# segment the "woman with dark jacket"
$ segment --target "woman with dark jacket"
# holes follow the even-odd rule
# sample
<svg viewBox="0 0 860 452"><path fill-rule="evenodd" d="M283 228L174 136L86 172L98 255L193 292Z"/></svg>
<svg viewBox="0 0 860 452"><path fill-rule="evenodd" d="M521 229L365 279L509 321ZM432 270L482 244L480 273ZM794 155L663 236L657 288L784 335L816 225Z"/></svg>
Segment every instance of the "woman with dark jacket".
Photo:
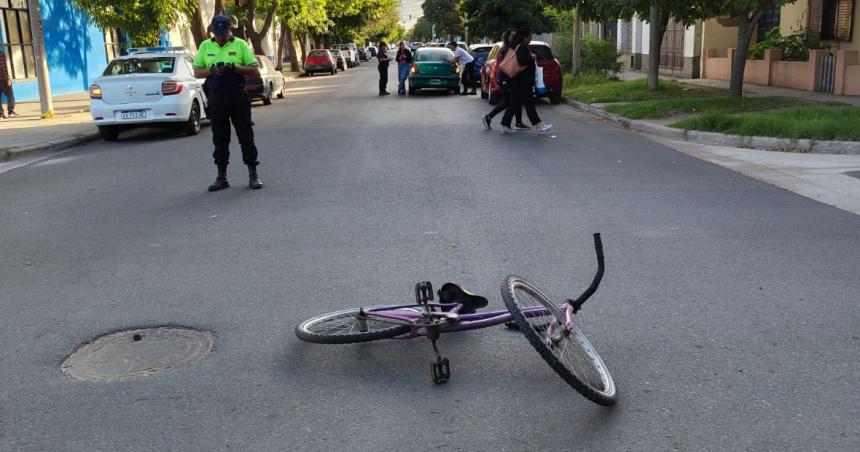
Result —
<svg viewBox="0 0 860 452"><path fill-rule="evenodd" d="M497 82L501 89L502 93L502 101L489 113L482 118L482 122L487 130L491 130L491 126L492 118L498 114L506 110L512 103L511 89L510 80L502 71L498 70L498 66L504 59L510 48L511 41L517 37L517 30L513 29L509 29L504 33L502 46L496 57ZM516 128L529 128L522 123L522 110L518 108L515 112L516 124Z"/></svg>
<svg viewBox="0 0 860 452"><path fill-rule="evenodd" d="M518 30L516 39L512 41L511 47L516 51L517 62L526 68L511 79L513 103L507 110L502 120L503 133L508 134L516 132L509 126L516 110L524 106L534 131L544 132L552 128L552 124L544 124L536 112L533 93L535 81L536 65L535 58L529 48L532 36L531 30L527 27L523 27Z"/></svg>
<svg viewBox="0 0 860 452"><path fill-rule="evenodd" d="M406 95L406 88L405 84L408 77L410 67L413 61L413 56L410 50L406 47L404 42L402 40L399 44L397 53L395 59L398 66L398 77L399 81L398 90L398 95Z"/></svg>

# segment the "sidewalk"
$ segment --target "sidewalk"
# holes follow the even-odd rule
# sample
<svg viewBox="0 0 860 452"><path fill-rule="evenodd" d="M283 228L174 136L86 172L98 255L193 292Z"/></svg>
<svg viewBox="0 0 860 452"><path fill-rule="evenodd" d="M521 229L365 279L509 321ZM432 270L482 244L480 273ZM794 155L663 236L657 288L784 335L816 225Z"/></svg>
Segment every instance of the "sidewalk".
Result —
<svg viewBox="0 0 860 452"><path fill-rule="evenodd" d="M89 113L89 98L87 93L54 96L55 119L40 119L40 105L38 101L19 102L16 106L16 112L21 116L0 120L0 162L9 159L18 154L40 150L59 149L98 139L98 133Z"/></svg>

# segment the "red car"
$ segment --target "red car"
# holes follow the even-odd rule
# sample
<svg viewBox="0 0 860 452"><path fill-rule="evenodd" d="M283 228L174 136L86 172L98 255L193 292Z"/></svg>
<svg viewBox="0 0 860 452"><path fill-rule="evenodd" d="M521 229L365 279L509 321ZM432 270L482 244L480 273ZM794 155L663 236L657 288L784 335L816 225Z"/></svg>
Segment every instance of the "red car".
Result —
<svg viewBox="0 0 860 452"><path fill-rule="evenodd" d="M310 76L318 72L325 72L335 76L338 69L336 60L330 51L325 49L314 49L309 52L304 63L304 67L303 68L306 76Z"/></svg>
<svg viewBox="0 0 860 452"><path fill-rule="evenodd" d="M562 84L563 76L560 64L554 57L548 44L538 41L532 41L529 47L532 53L536 55L537 66L543 68L544 88L538 88L534 94L538 97L548 97L553 105L560 103L562 95ZM501 42L494 45L481 69L481 98L489 98L490 104L495 105L501 101L501 89L497 83L498 67L497 57L502 46Z"/></svg>

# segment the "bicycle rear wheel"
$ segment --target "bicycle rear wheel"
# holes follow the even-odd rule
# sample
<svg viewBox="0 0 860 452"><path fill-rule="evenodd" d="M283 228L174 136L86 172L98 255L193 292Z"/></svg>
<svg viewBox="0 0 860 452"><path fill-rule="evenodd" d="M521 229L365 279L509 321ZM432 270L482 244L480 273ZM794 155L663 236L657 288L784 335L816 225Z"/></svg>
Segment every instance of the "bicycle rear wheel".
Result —
<svg viewBox="0 0 860 452"><path fill-rule="evenodd" d="M584 396L595 403L606 406L612 405L616 401L617 389L607 368L587 338L575 324L570 332L564 329L565 318L564 310L546 297L536 288L519 276L510 276L502 284L501 290L504 301L520 329L532 345L554 370L569 384ZM551 326L556 327L561 334L555 336L556 340L549 341L547 331Z"/></svg>
<svg viewBox="0 0 860 452"><path fill-rule="evenodd" d="M376 318L359 315L360 309L369 312L390 309L390 307L382 306L375 307L355 308L319 315L304 321L297 326L295 332L298 338L308 342L324 344L343 344L365 342L395 337L410 332L410 326L395 323ZM403 308L408 311L411 308Z"/></svg>

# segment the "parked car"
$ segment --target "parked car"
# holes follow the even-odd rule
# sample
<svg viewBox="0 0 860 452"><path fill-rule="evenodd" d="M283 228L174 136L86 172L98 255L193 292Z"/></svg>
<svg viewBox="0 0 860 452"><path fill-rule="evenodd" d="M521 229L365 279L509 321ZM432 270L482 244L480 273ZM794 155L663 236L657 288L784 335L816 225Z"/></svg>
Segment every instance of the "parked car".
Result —
<svg viewBox="0 0 860 452"><path fill-rule="evenodd" d="M344 71L347 69L348 65L347 61L345 57L341 51L336 49L331 49L329 51L335 59L337 68L339 70Z"/></svg>
<svg viewBox="0 0 860 452"><path fill-rule="evenodd" d="M375 46L369 46L368 49L368 51L371 57L376 57L378 50Z"/></svg>
<svg viewBox="0 0 860 452"><path fill-rule="evenodd" d="M276 69L271 61L268 57L256 54L255 59L257 60L260 73L260 77L246 77L246 91L252 100L257 99L262 100L265 105L270 105L274 96L280 99L284 97L285 80L282 73Z"/></svg>
<svg viewBox="0 0 860 452"><path fill-rule="evenodd" d="M480 87L481 68L485 62L488 54L494 46L490 44L474 44L469 46L469 52L474 59L473 75L472 79L474 80L474 88Z"/></svg>
<svg viewBox="0 0 860 452"><path fill-rule="evenodd" d="M536 57L536 64L543 69L544 84L545 88L536 90L535 95L539 97L548 97L553 105L560 103L562 94L562 72L560 64L554 57L548 44L538 41L532 41L529 47L531 51ZM500 51L502 43L500 42L495 44L487 57L481 71L481 97L489 99L490 104L495 105L501 101L501 92L497 80L498 70L496 58Z"/></svg>
<svg viewBox="0 0 860 452"><path fill-rule="evenodd" d="M304 71L306 76L310 76L315 73L320 72L326 72L335 75L338 69L338 64L335 58L329 50L323 49L313 49L307 55L304 64Z"/></svg>
<svg viewBox="0 0 860 452"><path fill-rule="evenodd" d="M358 50L359 61L363 62L367 62L368 60L368 54L366 49L364 48L359 47Z"/></svg>
<svg viewBox="0 0 860 452"><path fill-rule="evenodd" d="M414 42L410 44L410 49L413 54L420 48L422 47L422 43L418 42Z"/></svg>
<svg viewBox="0 0 860 452"><path fill-rule="evenodd" d="M347 66L351 68L361 65L358 57L357 46L353 43L348 44L337 44L332 47L332 49L336 49L341 51L346 61Z"/></svg>
<svg viewBox="0 0 860 452"><path fill-rule="evenodd" d="M201 120L206 117L207 100L202 88L204 81L194 78L193 55L180 48L150 48L141 50L129 48L129 55L118 57L110 62L100 77L96 78L89 87L90 106L91 114L102 138L107 141L117 140L121 131L140 126L167 125L178 126L188 135L196 135L201 130Z"/></svg>
<svg viewBox="0 0 860 452"><path fill-rule="evenodd" d="M455 54L446 48L422 48L417 50L408 77L408 90L410 95L414 95L418 89L432 88L437 89L446 89L454 93L460 93L460 68L458 64L452 63Z"/></svg>

